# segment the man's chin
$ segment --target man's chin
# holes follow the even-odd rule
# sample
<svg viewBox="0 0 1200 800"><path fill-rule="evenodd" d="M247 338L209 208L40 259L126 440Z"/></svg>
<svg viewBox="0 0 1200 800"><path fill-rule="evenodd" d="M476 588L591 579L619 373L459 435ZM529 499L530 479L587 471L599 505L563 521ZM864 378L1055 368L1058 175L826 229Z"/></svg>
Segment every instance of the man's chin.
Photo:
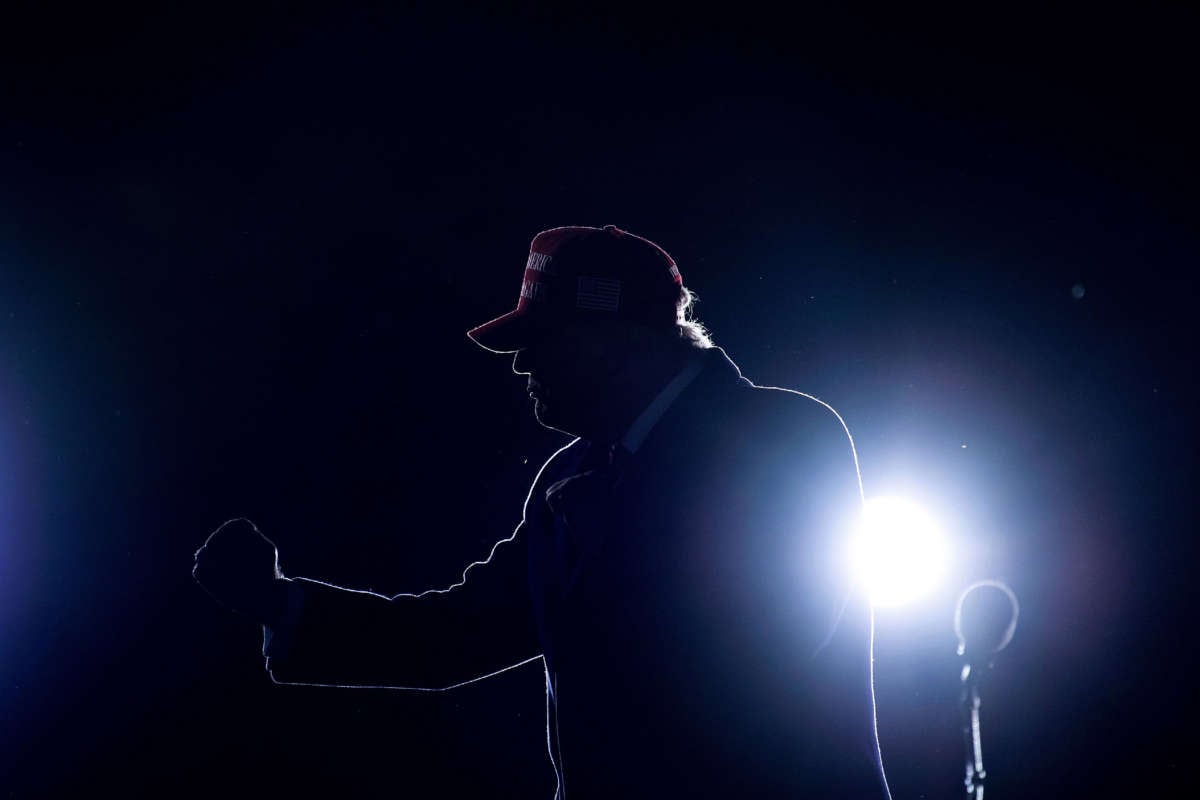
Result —
<svg viewBox="0 0 1200 800"><path fill-rule="evenodd" d="M535 400L533 412L538 423L545 427L554 428L557 421L553 412L540 400Z"/></svg>
<svg viewBox="0 0 1200 800"><path fill-rule="evenodd" d="M554 413L540 400L535 400L534 411L535 418L540 425L549 429L564 433L570 436L579 436L579 434L570 430L568 425L555 417Z"/></svg>

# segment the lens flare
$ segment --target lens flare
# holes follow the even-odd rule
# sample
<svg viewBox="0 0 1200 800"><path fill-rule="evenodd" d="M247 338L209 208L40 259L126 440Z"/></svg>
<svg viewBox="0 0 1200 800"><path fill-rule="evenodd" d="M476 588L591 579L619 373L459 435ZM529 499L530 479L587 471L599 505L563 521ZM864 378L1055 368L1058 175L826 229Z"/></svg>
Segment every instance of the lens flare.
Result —
<svg viewBox="0 0 1200 800"><path fill-rule="evenodd" d="M900 497L882 497L868 500L851 545L851 556L857 578L866 586L875 605L892 606L904 604L916 599L936 586L945 571L948 556L946 542L936 521L915 503Z"/></svg>

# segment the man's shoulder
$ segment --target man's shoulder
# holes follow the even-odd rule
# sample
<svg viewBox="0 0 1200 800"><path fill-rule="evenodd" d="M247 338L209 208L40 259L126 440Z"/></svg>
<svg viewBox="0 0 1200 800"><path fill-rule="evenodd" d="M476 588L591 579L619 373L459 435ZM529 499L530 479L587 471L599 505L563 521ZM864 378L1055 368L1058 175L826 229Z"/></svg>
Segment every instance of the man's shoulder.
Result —
<svg viewBox="0 0 1200 800"><path fill-rule="evenodd" d="M746 433L760 443L790 446L798 444L819 445L842 448L851 446L849 432L842 417L832 405L811 394L788 388L753 384L737 392L736 414L745 426Z"/></svg>
<svg viewBox="0 0 1200 800"><path fill-rule="evenodd" d="M668 439L700 461L719 459L735 463L743 459L750 463L760 463L779 457L794 460L798 458L835 464L854 458L852 441L847 427L833 406L813 394L795 389L757 384L743 376L739 368L720 347L704 353L705 371L685 392L677 406L668 412L668 418L674 417L678 420L669 426L674 432Z"/></svg>
<svg viewBox="0 0 1200 800"><path fill-rule="evenodd" d="M723 380L714 380L711 388L719 390L711 393L710 397L725 408L725 413L775 436L793 433L809 434L822 431L846 434L843 419L830 404L812 394L794 389L770 385L760 385L742 375L740 369L721 348L712 348L711 354L706 354L708 371Z"/></svg>

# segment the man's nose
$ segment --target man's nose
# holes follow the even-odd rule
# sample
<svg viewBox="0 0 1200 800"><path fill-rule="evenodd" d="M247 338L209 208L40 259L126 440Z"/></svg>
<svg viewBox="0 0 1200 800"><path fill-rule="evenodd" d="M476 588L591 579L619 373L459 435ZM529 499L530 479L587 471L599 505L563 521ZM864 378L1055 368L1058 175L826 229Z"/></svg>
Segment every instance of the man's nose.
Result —
<svg viewBox="0 0 1200 800"><path fill-rule="evenodd" d="M531 360L528 349L523 349L517 351L514 355L513 360L512 371L519 375L527 375L530 371L530 362Z"/></svg>

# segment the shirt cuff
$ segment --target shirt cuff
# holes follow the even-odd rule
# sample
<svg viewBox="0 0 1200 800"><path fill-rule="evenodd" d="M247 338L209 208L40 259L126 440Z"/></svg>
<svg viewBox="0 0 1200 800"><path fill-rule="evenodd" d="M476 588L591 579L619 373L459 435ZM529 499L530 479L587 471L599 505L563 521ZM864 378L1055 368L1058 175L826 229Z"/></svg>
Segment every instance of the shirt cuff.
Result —
<svg viewBox="0 0 1200 800"><path fill-rule="evenodd" d="M283 660L292 649L304 602L304 592L301 584L286 578L287 588L284 612L279 622L274 626L263 625L263 657Z"/></svg>

